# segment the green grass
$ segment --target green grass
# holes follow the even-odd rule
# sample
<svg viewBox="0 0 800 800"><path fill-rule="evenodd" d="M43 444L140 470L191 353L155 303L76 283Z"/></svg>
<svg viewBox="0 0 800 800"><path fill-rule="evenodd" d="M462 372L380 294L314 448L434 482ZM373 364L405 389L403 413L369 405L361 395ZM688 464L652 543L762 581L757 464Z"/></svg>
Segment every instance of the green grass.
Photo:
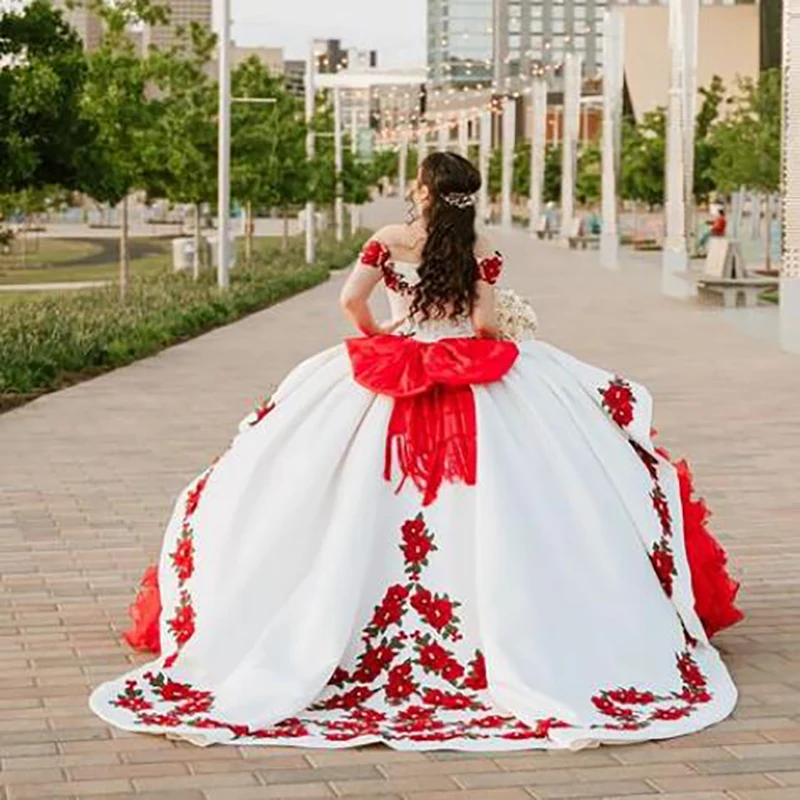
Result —
<svg viewBox="0 0 800 800"><path fill-rule="evenodd" d="M116 240L107 239L94 241L80 240L42 239L40 251L29 256L25 265L21 263L18 252L12 256L0 256L0 285L16 284L115 280L118 274L118 245ZM165 239L144 238L131 240L131 274L135 276L154 274L169 269L171 256L171 242ZM143 250L144 254L137 257L136 253Z"/></svg>
<svg viewBox="0 0 800 800"><path fill-rule="evenodd" d="M197 283L187 274L173 274L165 270L133 278L126 301L120 301L118 286L75 292L50 293L38 298L25 297L0 303L0 411L38 396L153 354L169 346L231 322L327 280L330 270L348 266L355 258L365 237L359 236L338 246L328 238L320 242L317 265L305 265L302 240L293 240L287 253L281 252L279 241L259 240L252 265L238 267L232 272L230 289L222 292L217 288L213 271L205 271Z"/></svg>

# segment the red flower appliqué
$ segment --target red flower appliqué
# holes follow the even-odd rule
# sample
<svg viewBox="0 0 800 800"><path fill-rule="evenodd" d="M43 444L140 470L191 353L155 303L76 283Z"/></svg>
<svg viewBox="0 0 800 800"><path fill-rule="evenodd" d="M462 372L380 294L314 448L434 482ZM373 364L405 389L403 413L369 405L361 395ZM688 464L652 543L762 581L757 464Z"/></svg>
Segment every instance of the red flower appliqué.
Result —
<svg viewBox="0 0 800 800"><path fill-rule="evenodd" d="M169 554L180 585L186 582L192 575L194 571L194 555L193 532L190 526L185 524L183 528L175 551Z"/></svg>
<svg viewBox="0 0 800 800"><path fill-rule="evenodd" d="M407 521L403 524L401 531L402 535L402 543L400 547L403 553L406 564L405 571L411 576L412 580L417 580L423 567L428 566L428 554L437 549L433 542L433 537L427 530L422 515L420 513L415 519Z"/></svg>
<svg viewBox="0 0 800 800"><path fill-rule="evenodd" d="M498 251L492 255L481 259L478 264L478 272L479 278L490 285L494 285L498 280L501 274L503 266L503 257Z"/></svg>
<svg viewBox="0 0 800 800"><path fill-rule="evenodd" d="M360 257L360 262L370 267L382 268L386 265L390 257L390 252L387 247L376 239L372 239L363 247Z"/></svg>
<svg viewBox="0 0 800 800"><path fill-rule="evenodd" d="M674 557L666 542L656 543L650 556L653 567L660 582L664 590L668 597L672 597L673 591L673 576L677 573L674 562Z"/></svg>
<svg viewBox="0 0 800 800"><path fill-rule="evenodd" d="M636 402L631 386L621 378L615 378L608 386L599 390L602 397L602 404L609 413L616 424L624 428L632 422L634 417L633 407Z"/></svg>
<svg viewBox="0 0 800 800"><path fill-rule="evenodd" d="M254 410L254 419L249 423L250 427L254 427L259 423L275 408L275 404L270 400L266 400Z"/></svg>
<svg viewBox="0 0 800 800"><path fill-rule="evenodd" d="M180 604L175 610L175 616L168 621L169 628L172 632L179 647L186 643L192 636L195 631L195 614L189 594L184 590L180 596Z"/></svg>

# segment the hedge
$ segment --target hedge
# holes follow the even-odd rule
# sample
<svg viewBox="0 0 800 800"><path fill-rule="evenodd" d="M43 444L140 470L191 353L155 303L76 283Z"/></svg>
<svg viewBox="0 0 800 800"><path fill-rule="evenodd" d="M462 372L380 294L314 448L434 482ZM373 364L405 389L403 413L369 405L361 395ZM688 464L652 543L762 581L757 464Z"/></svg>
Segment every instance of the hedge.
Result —
<svg viewBox="0 0 800 800"><path fill-rule="evenodd" d="M0 305L0 411L41 395L132 362L264 308L327 280L330 270L349 266L366 237L360 236L338 245L328 240L321 243L317 265L305 265L301 241L294 241L285 254L271 244L255 255L254 264L233 270L229 290L221 291L216 287L214 274L208 271L196 283L190 276L166 272L132 280L126 301L120 301L117 287L24 300Z"/></svg>

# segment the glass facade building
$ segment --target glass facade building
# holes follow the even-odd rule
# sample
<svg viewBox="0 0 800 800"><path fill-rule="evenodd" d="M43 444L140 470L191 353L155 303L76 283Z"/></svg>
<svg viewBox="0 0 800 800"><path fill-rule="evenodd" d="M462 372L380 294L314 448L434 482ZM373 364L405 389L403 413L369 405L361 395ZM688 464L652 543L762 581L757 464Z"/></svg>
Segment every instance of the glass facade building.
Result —
<svg viewBox="0 0 800 800"><path fill-rule="evenodd" d="M431 81L435 84L466 85L488 84L496 77L498 61L504 75L528 77L534 70L543 67L555 75L569 48L583 54L585 77L594 78L602 68L602 22L607 0L451 0L428 0L428 64Z"/></svg>

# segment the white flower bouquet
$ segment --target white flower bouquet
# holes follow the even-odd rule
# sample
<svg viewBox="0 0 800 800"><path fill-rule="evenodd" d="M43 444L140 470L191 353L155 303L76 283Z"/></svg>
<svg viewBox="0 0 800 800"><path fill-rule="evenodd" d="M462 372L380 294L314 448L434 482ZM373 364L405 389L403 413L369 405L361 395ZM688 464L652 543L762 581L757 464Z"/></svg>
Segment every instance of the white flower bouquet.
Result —
<svg viewBox="0 0 800 800"><path fill-rule="evenodd" d="M530 301L510 289L497 289L495 297L495 311L498 326L500 330L501 338L514 341L524 341L534 339L538 325L537 315Z"/></svg>

